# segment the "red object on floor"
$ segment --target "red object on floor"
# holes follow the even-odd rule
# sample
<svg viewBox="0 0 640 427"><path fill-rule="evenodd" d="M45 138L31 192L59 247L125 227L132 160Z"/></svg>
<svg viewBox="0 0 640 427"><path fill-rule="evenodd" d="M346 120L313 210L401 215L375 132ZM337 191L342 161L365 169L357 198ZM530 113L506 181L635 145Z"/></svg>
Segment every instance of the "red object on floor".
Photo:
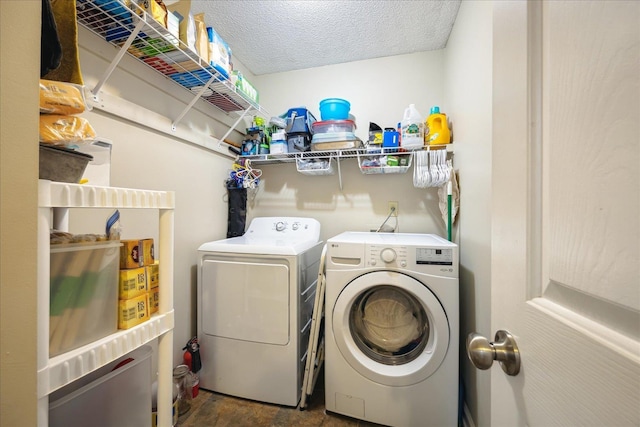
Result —
<svg viewBox="0 0 640 427"><path fill-rule="evenodd" d="M196 378L194 383L192 387L192 398L194 398L198 396L199 390L199 379Z"/></svg>
<svg viewBox="0 0 640 427"><path fill-rule="evenodd" d="M188 366L190 372L191 370L192 372L192 356L191 354L188 350L184 352L183 357L183 364Z"/></svg>

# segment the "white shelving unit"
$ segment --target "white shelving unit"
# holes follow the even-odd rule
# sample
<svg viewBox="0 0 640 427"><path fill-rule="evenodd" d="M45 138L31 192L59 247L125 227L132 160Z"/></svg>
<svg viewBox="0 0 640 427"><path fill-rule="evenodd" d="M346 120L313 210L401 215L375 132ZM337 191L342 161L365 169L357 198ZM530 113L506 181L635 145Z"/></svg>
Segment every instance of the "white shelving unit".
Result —
<svg viewBox="0 0 640 427"><path fill-rule="evenodd" d="M91 186L39 180L38 245L38 299L37 372L38 426L48 426L49 395L54 391L115 360L158 337L158 426L170 426L172 406L173 332L174 325L173 288L174 193L170 192ZM119 330L113 334L55 357L49 358L50 252L49 234L51 227L64 227L68 219L68 210L77 208L148 209L157 210L159 217L159 236L158 249L160 265L160 300L159 311L146 322L127 330Z"/></svg>

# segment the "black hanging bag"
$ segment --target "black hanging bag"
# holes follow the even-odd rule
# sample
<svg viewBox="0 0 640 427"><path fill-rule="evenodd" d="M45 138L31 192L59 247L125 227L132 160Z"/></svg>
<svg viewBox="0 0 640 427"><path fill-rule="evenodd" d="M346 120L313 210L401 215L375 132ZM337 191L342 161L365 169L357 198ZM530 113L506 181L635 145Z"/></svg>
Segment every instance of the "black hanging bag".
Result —
<svg viewBox="0 0 640 427"><path fill-rule="evenodd" d="M42 0L41 45L41 65L40 78L49 72L56 69L60 66L62 59L62 48L58 34L57 27L51 5L49 0Z"/></svg>
<svg viewBox="0 0 640 427"><path fill-rule="evenodd" d="M242 236L245 232L246 220L247 188L237 188L235 180L227 180L226 184L228 195L228 225L227 238Z"/></svg>

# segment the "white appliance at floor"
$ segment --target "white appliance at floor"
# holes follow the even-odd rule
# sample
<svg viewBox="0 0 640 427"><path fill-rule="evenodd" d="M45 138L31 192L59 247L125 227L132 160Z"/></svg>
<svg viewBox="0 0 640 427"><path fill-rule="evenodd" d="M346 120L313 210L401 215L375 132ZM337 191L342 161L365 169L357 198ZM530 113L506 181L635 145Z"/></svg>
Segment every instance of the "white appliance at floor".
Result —
<svg viewBox="0 0 640 427"><path fill-rule="evenodd" d="M457 426L458 416L459 338L458 246L432 234L345 232L328 240L326 257L325 400L327 410L367 421L394 426Z"/></svg>
<svg viewBox="0 0 640 427"><path fill-rule="evenodd" d="M320 258L324 244L319 241L320 223L312 218L264 217L253 219L244 235L203 244L198 250L198 305L197 324L202 368L198 374L201 388L217 392L259 401L291 406L296 406L300 399Z"/></svg>

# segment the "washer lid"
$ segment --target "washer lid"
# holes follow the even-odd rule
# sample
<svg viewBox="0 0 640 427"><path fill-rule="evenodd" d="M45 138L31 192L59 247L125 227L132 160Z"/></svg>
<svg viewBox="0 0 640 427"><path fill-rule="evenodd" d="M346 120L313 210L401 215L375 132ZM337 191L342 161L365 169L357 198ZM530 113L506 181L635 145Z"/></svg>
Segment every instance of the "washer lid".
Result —
<svg viewBox="0 0 640 427"><path fill-rule="evenodd" d="M206 243L200 246L199 251L214 252L288 255L297 255L311 248L319 242L320 230L320 223L313 218L291 217L261 217L253 219L244 235L227 239Z"/></svg>

